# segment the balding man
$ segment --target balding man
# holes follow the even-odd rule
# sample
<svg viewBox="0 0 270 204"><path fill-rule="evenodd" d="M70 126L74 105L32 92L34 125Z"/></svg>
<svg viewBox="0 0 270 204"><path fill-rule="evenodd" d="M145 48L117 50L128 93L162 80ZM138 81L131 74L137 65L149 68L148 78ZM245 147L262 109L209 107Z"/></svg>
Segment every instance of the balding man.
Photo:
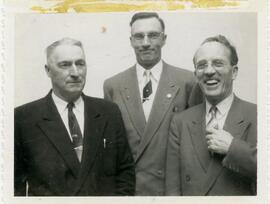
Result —
<svg viewBox="0 0 270 204"><path fill-rule="evenodd" d="M195 54L194 59L195 75L205 97L205 102L176 115L172 120L168 145L166 173L166 195L180 195L187 196L198 195L215 196L256 195L257 161L257 109L256 105L238 98L233 92L233 82L237 78L238 70L238 56L235 48L226 37L219 35L205 40Z"/></svg>

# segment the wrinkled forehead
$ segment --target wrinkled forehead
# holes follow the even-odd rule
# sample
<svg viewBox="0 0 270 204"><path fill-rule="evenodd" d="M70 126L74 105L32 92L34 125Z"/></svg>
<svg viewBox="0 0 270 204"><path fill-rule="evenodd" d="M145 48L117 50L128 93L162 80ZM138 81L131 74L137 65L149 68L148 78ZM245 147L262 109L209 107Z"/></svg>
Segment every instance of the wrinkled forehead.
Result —
<svg viewBox="0 0 270 204"><path fill-rule="evenodd" d="M230 61L230 58L231 54L229 49L224 45L218 42L207 42L205 43L199 47L194 56L194 62L198 62L202 60L212 60L217 59L226 60Z"/></svg>
<svg viewBox="0 0 270 204"><path fill-rule="evenodd" d="M158 19L154 17L149 17L151 18L145 18L136 20L132 25L131 28L131 34L140 33L158 32L162 32L162 28L161 24Z"/></svg>
<svg viewBox="0 0 270 204"><path fill-rule="evenodd" d="M85 58L84 51L80 46L72 44L62 44L55 47L51 51L49 54L48 58L51 62L51 60L56 61L70 61L79 59L83 59Z"/></svg>

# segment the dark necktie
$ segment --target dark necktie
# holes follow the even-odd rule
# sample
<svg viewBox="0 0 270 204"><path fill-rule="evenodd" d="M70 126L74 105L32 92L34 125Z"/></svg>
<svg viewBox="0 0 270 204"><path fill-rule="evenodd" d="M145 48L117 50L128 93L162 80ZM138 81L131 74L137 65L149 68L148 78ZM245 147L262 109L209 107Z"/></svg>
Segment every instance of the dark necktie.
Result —
<svg viewBox="0 0 270 204"><path fill-rule="evenodd" d="M75 103L71 102L67 104L68 112L68 120L71 137L72 137L73 145L75 151L80 162L81 160L83 148L83 140L82 135L78 122L74 113L73 114L73 109L75 105L73 104Z"/></svg>
<svg viewBox="0 0 270 204"><path fill-rule="evenodd" d="M151 72L148 70L147 69L144 73L144 76L146 76L146 83L143 89L143 98L142 102L144 103L152 93L152 86L151 77L150 79Z"/></svg>

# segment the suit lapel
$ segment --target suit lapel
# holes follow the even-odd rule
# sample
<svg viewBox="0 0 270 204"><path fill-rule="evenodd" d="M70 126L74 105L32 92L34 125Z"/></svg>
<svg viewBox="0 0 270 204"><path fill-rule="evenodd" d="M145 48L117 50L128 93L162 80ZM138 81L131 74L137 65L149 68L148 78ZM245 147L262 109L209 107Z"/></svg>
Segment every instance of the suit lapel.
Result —
<svg viewBox="0 0 270 204"><path fill-rule="evenodd" d="M142 136L145 128L146 122L142 106L139 88L136 70L136 66L133 66L129 71L127 76L123 77L123 81L121 89L121 95L131 120L138 133Z"/></svg>
<svg viewBox="0 0 270 204"><path fill-rule="evenodd" d="M168 71L167 65L163 62L163 68L160 80L158 86L149 118L139 147L135 161L137 161L147 146L158 129L164 117L170 106L170 105L179 89L179 87L177 86L175 81Z"/></svg>
<svg viewBox="0 0 270 204"><path fill-rule="evenodd" d="M205 131L205 102L198 107L198 112L194 113L193 117L188 126L191 138L191 140L198 158L201 165L205 172L206 173L210 164L211 160L211 158L208 150L206 141L205 136L206 132Z"/></svg>
<svg viewBox="0 0 270 204"><path fill-rule="evenodd" d="M45 98L46 102L44 112L43 120L39 122L37 124L59 152L68 166L71 170L74 176L77 177L79 172L80 166L78 159L77 159L75 151L73 150L73 146L68 133L62 120L52 99L51 94L50 92Z"/></svg>
<svg viewBox="0 0 270 204"><path fill-rule="evenodd" d="M84 146L81 165L81 168L79 184L77 185L77 189L75 189L75 192L79 190L86 178L96 158L97 153L100 145L102 141L102 136L106 122L105 116L101 114L96 110L95 109L95 104L91 103L89 99L84 96L83 96L85 107L85 118L84 139Z"/></svg>
<svg viewBox="0 0 270 204"><path fill-rule="evenodd" d="M242 114L240 99L235 96L234 95L234 100L227 116L223 129L231 134L232 136L240 139L244 134L250 123L249 121L245 120ZM205 189L205 194L207 194L221 173L223 168L222 164L221 164L223 157L219 157L215 156L212 161L211 164L207 173L207 177L204 188L202 189Z"/></svg>

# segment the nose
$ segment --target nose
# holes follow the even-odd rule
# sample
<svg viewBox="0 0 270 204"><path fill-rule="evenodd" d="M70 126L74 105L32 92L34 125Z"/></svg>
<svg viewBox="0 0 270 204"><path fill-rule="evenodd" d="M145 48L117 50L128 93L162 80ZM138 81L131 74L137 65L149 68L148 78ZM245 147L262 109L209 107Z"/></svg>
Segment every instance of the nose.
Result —
<svg viewBox="0 0 270 204"><path fill-rule="evenodd" d="M215 69L211 64L212 63L208 63L207 67L205 68L204 73L208 75L212 75L215 74L216 70Z"/></svg>
<svg viewBox="0 0 270 204"><path fill-rule="evenodd" d="M145 47L149 47L150 45L150 41L147 35L145 35L143 41L142 45Z"/></svg>
<svg viewBox="0 0 270 204"><path fill-rule="evenodd" d="M70 73L71 76L73 76L77 77L79 74L79 72L77 66L73 63Z"/></svg>

